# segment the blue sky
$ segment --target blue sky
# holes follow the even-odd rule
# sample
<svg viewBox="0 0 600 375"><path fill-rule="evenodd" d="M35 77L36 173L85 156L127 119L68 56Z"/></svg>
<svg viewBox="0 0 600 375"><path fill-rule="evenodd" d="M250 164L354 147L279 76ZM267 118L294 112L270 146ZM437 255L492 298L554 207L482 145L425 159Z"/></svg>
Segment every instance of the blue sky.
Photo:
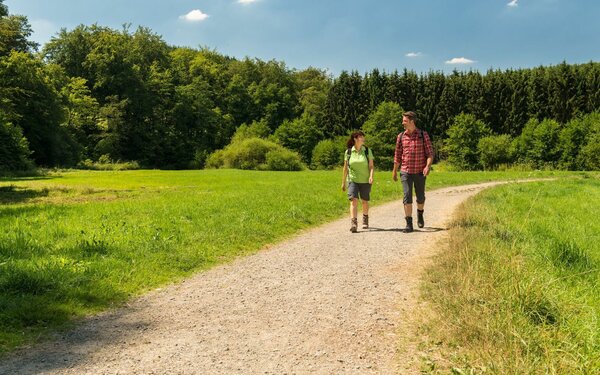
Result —
<svg viewBox="0 0 600 375"><path fill-rule="evenodd" d="M118 29L129 22L133 31L138 25L149 27L171 45L195 47L205 46L236 58L255 57L265 60L283 60L289 68L301 69L312 66L324 69L337 76L342 70L356 70L362 74L376 68L389 72L406 68L423 74L431 70L449 72L454 69L465 70L473 69L484 72L490 69L526 68L542 65L554 65L562 62L581 63L600 60L600 0L343 0L29 0L4 0L11 14L26 15L35 32L31 38L42 45L62 28L70 30L80 24L90 25L94 23Z"/></svg>

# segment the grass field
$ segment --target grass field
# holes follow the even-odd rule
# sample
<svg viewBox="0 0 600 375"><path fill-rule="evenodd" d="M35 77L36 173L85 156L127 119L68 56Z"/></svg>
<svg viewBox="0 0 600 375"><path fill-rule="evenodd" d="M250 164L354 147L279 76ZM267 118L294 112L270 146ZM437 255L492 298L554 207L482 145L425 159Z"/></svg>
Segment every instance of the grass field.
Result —
<svg viewBox="0 0 600 375"><path fill-rule="evenodd" d="M423 349L433 350L423 366L432 372L515 374L599 374L600 367L600 176L596 174L577 180L560 180L499 187L485 191L464 205L451 233L451 241L428 273L425 294L427 300L436 310L434 319L423 323L425 328L418 336L429 337Z"/></svg>
<svg viewBox="0 0 600 375"><path fill-rule="evenodd" d="M254 252L268 244L280 241L304 229L344 216L347 211L347 201L340 188L341 171L267 172L229 170L184 171L139 171L68 171L27 178L0 178L0 354L21 345L35 341L47 332L63 328L75 319L119 304L133 296L242 255ZM464 173L437 172L428 179L428 188L496 180L571 175L556 172ZM390 172L377 172L372 198L375 205L401 197L401 184L391 183Z"/></svg>

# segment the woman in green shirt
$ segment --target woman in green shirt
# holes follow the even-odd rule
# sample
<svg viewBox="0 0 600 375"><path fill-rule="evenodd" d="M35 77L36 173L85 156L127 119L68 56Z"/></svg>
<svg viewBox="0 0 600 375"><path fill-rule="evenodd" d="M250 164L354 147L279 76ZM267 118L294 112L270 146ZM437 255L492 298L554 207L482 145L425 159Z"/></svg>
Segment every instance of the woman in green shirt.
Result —
<svg viewBox="0 0 600 375"><path fill-rule="evenodd" d="M372 151L364 146L365 136L363 132L358 131L351 134L350 138L347 143L348 148L345 153L344 158L342 189L344 191L348 188L347 192L350 203L351 226L350 230L353 234L357 232L357 213L358 199L360 198L362 202L363 214L362 228L367 229L369 225L368 222L368 213L371 187L373 182L374 164Z"/></svg>

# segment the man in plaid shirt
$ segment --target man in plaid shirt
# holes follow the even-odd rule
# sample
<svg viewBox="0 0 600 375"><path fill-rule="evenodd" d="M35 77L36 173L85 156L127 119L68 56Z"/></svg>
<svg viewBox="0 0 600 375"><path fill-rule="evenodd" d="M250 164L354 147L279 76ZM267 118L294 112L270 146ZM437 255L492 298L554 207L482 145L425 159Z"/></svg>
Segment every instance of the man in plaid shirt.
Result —
<svg viewBox="0 0 600 375"><path fill-rule="evenodd" d="M433 160L433 148L428 133L416 127L416 113L411 111L403 113L402 123L405 129L397 138L394 161L393 174L393 180L397 181L398 177L397 174L399 165L400 167L401 179L403 187L404 195L403 199L406 223L406 226L403 231L408 233L413 231L412 210L413 185L415 191L417 203L418 224L419 228L424 228L425 182Z"/></svg>

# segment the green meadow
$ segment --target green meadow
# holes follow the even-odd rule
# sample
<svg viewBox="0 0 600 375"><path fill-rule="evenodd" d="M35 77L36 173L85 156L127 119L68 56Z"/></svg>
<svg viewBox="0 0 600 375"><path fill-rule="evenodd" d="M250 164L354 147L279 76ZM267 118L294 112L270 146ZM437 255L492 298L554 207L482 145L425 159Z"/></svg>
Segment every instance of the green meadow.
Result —
<svg viewBox="0 0 600 375"><path fill-rule="evenodd" d="M418 335L430 338L423 346L433 353L425 360L424 369L434 373L553 374L600 374L600 176L596 173L576 180L566 179L496 187L483 192L464 204L454 223L451 239L427 274L427 281L424 287L426 299L435 310L435 318L423 323L424 331Z"/></svg>
<svg viewBox="0 0 600 375"><path fill-rule="evenodd" d="M133 171L61 171L35 177L0 178L0 354L37 340L49 332L66 328L77 319L118 305L132 297L243 255L250 254L308 228L345 216L348 208L344 193L340 189L341 171L266 172L230 170L174 171L137 170ZM550 195L554 186L561 186L563 194L553 194L558 202L576 202L573 191L586 203L588 195L598 191L592 179L582 179L583 174L554 172L434 172L428 180L428 189L494 180L557 177L560 182L531 185L533 189L547 186ZM564 282L576 288L580 280L588 287L593 284L593 265L597 256L589 250L596 233L584 225L577 226L581 236L570 242L573 220L556 220L546 211L536 211L536 205L527 214L527 224L541 239L547 234L541 224L534 227L535 219L546 220L561 229L566 225L561 248L553 250L560 267L560 249L576 246L573 254L584 254L574 262L583 276L567 277ZM401 184L391 182L391 172L377 172L372 197L374 205L401 198ZM561 203L558 214L584 222L590 220L592 211L583 207L570 209ZM517 244L533 242L522 229L501 231L515 252ZM514 199L524 199L523 209L529 209L529 201L540 202L543 197L524 185ZM485 194L474 203L492 199L493 194ZM549 312L554 315L554 299L549 299ZM520 213L508 216L520 221L524 216ZM534 288L538 284L526 284L522 288ZM476 223L481 219L463 219ZM563 314L555 317L562 323ZM496 202L503 204L501 194ZM579 306L577 300L569 306ZM568 272L569 263L562 272Z"/></svg>

